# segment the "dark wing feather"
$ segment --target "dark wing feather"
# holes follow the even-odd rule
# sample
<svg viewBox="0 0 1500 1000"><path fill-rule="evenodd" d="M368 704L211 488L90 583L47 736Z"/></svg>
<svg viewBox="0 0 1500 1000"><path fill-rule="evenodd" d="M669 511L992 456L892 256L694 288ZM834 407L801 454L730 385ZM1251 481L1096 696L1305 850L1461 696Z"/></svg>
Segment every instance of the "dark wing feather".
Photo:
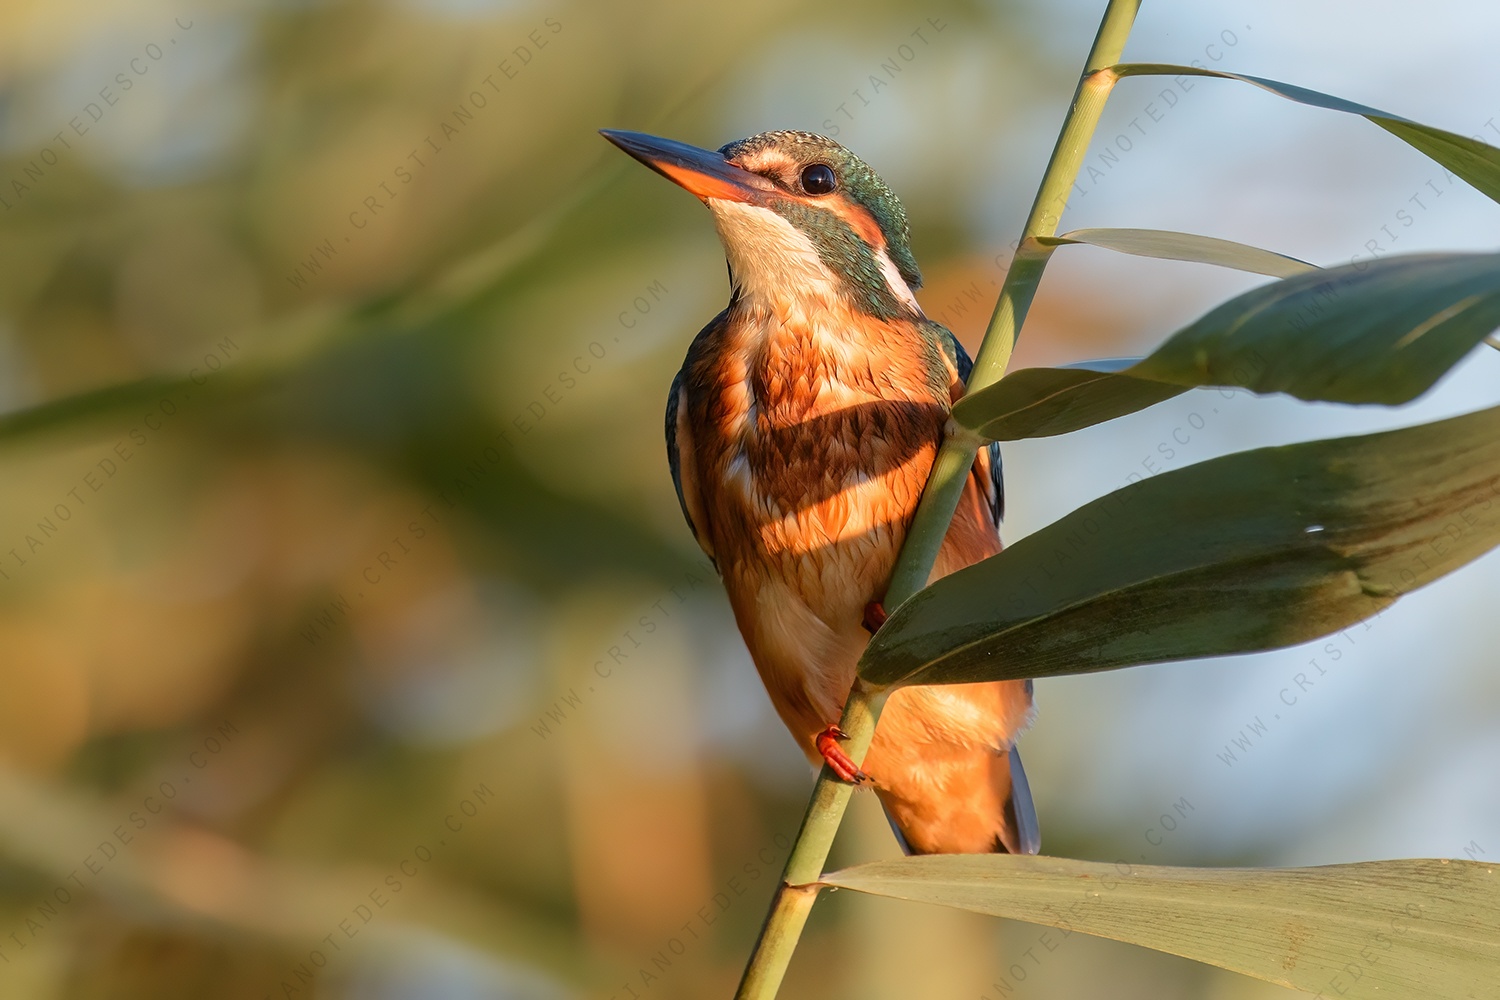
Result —
<svg viewBox="0 0 1500 1000"><path fill-rule="evenodd" d="M669 393L665 415L665 435L669 467L683 516L698 543L712 563L716 559L708 532L707 513L703 507L698 486L690 426L678 427L682 421L681 406L698 352L721 331L727 316L727 310L717 316L695 337L682 367L674 378ZM687 461L683 457L684 447L687 452Z"/></svg>
<svg viewBox="0 0 1500 1000"><path fill-rule="evenodd" d="M993 442L987 446L988 458L988 481L980 483L995 525L999 527L1003 519L1005 506L1002 460L999 443ZM956 371L960 380L966 384L973 369L973 362L963 346L951 332L939 324L928 321L929 328L937 335L938 342ZM976 472L980 471L982 461L976 464Z"/></svg>
<svg viewBox="0 0 1500 1000"><path fill-rule="evenodd" d="M677 438L677 428L681 390L684 372L680 369L673 379L669 392L665 415L665 436L669 468L678 500L685 520L695 536L698 536L698 528L694 523L685 497L682 479L682 467Z"/></svg>

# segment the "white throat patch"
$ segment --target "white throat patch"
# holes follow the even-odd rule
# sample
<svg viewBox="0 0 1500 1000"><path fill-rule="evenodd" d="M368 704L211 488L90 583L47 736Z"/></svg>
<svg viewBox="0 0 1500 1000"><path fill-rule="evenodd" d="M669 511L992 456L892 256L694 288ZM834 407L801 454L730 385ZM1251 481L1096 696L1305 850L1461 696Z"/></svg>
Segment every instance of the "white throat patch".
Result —
<svg viewBox="0 0 1500 1000"><path fill-rule="evenodd" d="M803 296L830 299L838 294L837 278L829 272L809 238L792 224L771 209L730 200L708 199L707 204L711 211L733 275L742 295L752 299L768 300L787 297L789 290ZM893 295L920 316L924 315L912 292L885 251L876 252L876 262Z"/></svg>
<svg viewBox="0 0 1500 1000"><path fill-rule="evenodd" d="M835 282L808 237L790 223L770 209L734 201L711 199L707 201L732 271L742 295L752 298L783 298L792 289L830 298L837 293Z"/></svg>

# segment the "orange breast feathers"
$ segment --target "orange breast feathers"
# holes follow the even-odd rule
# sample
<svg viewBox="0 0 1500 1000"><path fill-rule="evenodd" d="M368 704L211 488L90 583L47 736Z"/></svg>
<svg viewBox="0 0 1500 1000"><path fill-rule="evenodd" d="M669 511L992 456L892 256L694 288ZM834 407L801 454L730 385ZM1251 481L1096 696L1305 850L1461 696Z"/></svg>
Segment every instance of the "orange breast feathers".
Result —
<svg viewBox="0 0 1500 1000"><path fill-rule="evenodd" d="M942 436L949 405L946 375L933 370L939 363L933 346L912 323L883 322L825 305L805 312L789 305L785 313L751 308L730 316L721 347L705 360L701 420L694 423L700 483L714 523L715 548L724 562L745 559L767 562L788 573L805 558L818 565L835 549L867 558L889 547L915 507Z"/></svg>
<svg viewBox="0 0 1500 1000"><path fill-rule="evenodd" d="M826 302L810 309L733 309L715 335L694 350L676 420L685 479L691 469L696 496L685 499L701 539L717 560L742 633L780 714L800 739L836 719L867 636L861 624L865 604L881 597L945 429L954 374L933 342L913 322L879 322Z"/></svg>

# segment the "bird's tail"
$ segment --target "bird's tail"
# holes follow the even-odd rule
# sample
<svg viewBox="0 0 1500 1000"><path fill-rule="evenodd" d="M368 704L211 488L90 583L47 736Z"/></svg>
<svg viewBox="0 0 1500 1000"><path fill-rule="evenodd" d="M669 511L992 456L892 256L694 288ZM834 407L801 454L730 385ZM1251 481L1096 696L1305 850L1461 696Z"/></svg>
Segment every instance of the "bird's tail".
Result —
<svg viewBox="0 0 1500 1000"><path fill-rule="evenodd" d="M1010 779L1009 795L1005 800L1006 829L1010 835L1008 840L1002 836L1002 844L1008 853L1034 855L1040 851L1040 836L1038 822L1029 784L1017 749L1013 746L1006 754Z"/></svg>
<svg viewBox="0 0 1500 1000"><path fill-rule="evenodd" d="M891 827L905 854L952 853L990 853L1037 854L1040 848L1039 828L1031 793L1018 751L1013 747L1007 752L976 750L973 757L949 771L949 780L937 786L925 782L904 788L898 786L877 789Z"/></svg>

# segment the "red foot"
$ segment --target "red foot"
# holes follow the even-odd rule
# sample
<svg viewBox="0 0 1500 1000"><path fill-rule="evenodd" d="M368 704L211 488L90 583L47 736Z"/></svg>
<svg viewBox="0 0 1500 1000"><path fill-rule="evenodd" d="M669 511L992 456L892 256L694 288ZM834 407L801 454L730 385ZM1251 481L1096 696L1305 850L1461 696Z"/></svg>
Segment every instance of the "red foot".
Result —
<svg viewBox="0 0 1500 1000"><path fill-rule="evenodd" d="M863 627L873 635L886 622L888 615L881 601L872 601L865 606L862 622Z"/></svg>
<svg viewBox="0 0 1500 1000"><path fill-rule="evenodd" d="M840 747L839 741L850 738L838 725L831 725L815 737L815 745L827 764L840 780L853 784L858 784L868 779L868 775L859 768Z"/></svg>

